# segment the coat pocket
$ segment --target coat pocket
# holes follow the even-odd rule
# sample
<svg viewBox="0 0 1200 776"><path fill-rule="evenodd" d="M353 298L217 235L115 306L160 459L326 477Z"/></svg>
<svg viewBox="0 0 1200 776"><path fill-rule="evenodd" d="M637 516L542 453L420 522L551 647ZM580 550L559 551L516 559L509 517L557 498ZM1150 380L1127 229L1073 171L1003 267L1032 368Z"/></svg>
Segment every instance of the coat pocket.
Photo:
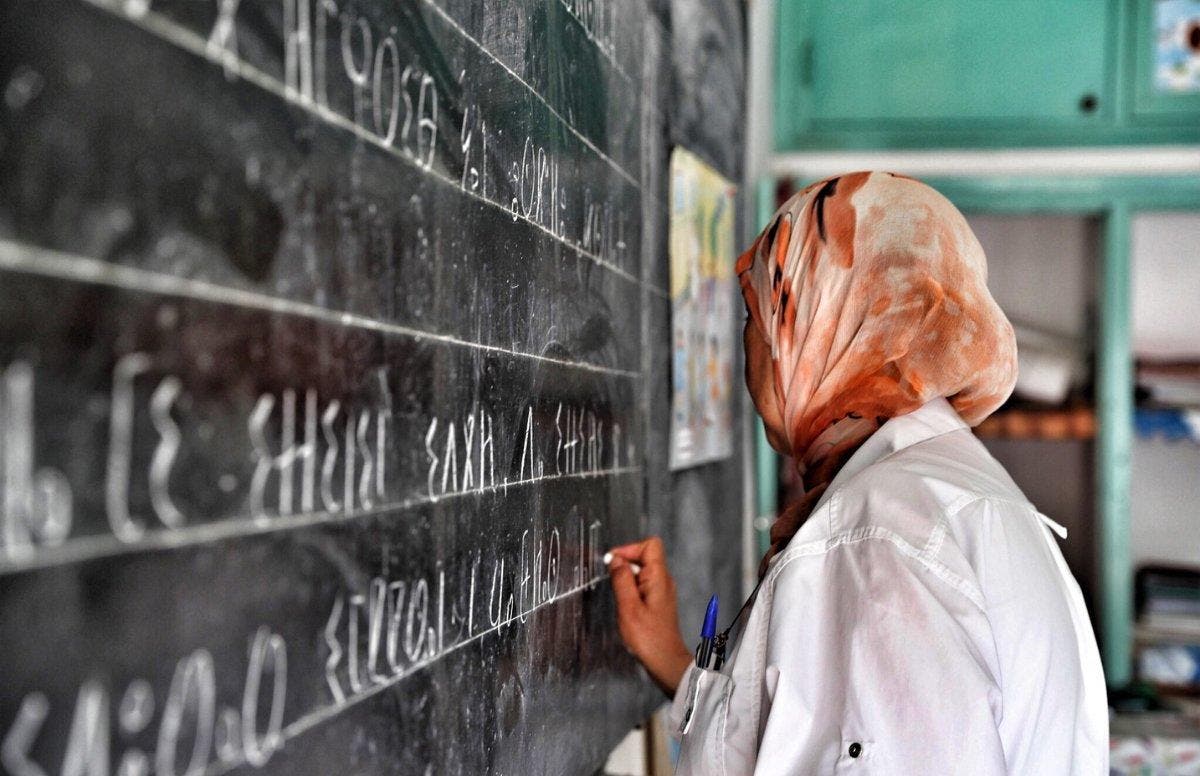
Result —
<svg viewBox="0 0 1200 776"><path fill-rule="evenodd" d="M681 690L687 693L680 723L681 751L677 772L678 776L735 776L727 771L726 760L727 729L729 705L734 685L731 677L716 671L693 667L685 679L685 683Z"/></svg>

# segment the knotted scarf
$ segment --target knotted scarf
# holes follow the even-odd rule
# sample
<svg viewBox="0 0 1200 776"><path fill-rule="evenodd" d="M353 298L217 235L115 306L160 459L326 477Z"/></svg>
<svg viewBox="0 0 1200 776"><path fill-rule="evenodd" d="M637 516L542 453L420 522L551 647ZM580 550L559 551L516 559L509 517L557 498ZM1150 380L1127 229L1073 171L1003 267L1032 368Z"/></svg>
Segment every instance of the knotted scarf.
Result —
<svg viewBox="0 0 1200 776"><path fill-rule="evenodd" d="M888 419L912 412L934 398L945 397L968 424L977 425L1010 395L1016 378L1016 347L1013 329L987 289L985 254L962 214L935 190L913 179L888 173L858 172L821 181L804 189L785 203L736 266L750 320L771 347L775 395L782 412L787 442L805 485L805 497L786 508L771 529L772 544L761 568L791 540L845 460Z"/></svg>

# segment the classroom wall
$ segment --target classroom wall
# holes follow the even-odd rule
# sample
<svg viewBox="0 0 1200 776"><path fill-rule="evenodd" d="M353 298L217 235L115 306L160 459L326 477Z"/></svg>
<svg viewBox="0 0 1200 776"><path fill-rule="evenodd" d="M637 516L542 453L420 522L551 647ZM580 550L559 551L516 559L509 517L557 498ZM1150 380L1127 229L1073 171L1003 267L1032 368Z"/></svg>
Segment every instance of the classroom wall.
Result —
<svg viewBox="0 0 1200 776"><path fill-rule="evenodd" d="M1003 215L985 215L971 214L968 220L984 248L989 264L989 287L997 301L1011 319L1081 339L1088 336L1088 310L1091 305L1099 232L1095 220L1079 216Z"/></svg>
<svg viewBox="0 0 1200 776"><path fill-rule="evenodd" d="M1200 213L1143 213L1134 217L1132 229L1134 346L1140 357L1200 360L1200 231Z"/></svg>
<svg viewBox="0 0 1200 776"><path fill-rule="evenodd" d="M745 179L749 185L753 185L770 172L774 118L772 106L774 83L777 5L775 0L752 0L746 3L746 20L748 40L754 42L746 48L746 106ZM757 233L758 224L752 219L748 225L753 233Z"/></svg>
<svg viewBox="0 0 1200 776"><path fill-rule="evenodd" d="M1197 505L1200 501L1200 444L1184 441L1169 442L1159 439L1138 439L1133 452L1132 511L1132 552L1135 566L1149 561L1200 565L1200 516Z"/></svg>
<svg viewBox="0 0 1200 776"><path fill-rule="evenodd" d="M1200 357L1200 246L1200 213L1147 213L1136 216L1132 229L1135 351L1143 357L1194 359ZM1190 442L1171 442L1155 439L1137 439L1133 453L1132 510L1132 548L1135 565L1151 560L1200 565L1200 507L1200 445Z"/></svg>

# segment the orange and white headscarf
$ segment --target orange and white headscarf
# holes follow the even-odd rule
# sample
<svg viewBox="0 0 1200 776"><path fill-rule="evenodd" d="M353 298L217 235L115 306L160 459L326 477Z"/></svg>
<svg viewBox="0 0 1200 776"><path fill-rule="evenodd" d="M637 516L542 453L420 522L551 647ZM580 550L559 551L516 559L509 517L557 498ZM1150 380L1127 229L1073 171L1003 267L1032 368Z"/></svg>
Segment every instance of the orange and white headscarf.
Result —
<svg viewBox="0 0 1200 776"><path fill-rule="evenodd" d="M887 173L859 172L821 181L796 194L782 207L736 266L750 318L772 349L776 395L786 428L787 440L805 483L805 499L787 509L772 529L772 554L786 545L844 461L887 419L914 411L933 398L946 397L964 421L975 426L1007 399L1017 376L1014 330L986 288L986 261L983 250L961 213L943 196L917 180Z"/></svg>

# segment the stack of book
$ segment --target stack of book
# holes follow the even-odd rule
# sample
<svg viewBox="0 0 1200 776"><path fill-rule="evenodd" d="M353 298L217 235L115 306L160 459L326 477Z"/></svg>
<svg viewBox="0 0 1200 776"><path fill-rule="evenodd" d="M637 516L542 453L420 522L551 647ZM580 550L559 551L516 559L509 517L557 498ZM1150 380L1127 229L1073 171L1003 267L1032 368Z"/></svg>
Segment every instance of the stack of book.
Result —
<svg viewBox="0 0 1200 776"><path fill-rule="evenodd" d="M1200 570L1175 567L1153 566L1140 569L1137 576L1138 611L1139 615L1136 631L1138 676L1142 680L1161 687L1193 692L1200 691Z"/></svg>
<svg viewBox="0 0 1200 776"><path fill-rule="evenodd" d="M1137 366L1136 375L1137 386L1144 394L1148 403L1159 406L1186 407L1200 408L1200 364L1189 362L1165 363L1140 361Z"/></svg>
<svg viewBox="0 0 1200 776"><path fill-rule="evenodd" d="M1164 438L1169 441L1188 439L1200 443L1200 364L1193 362L1171 363L1154 363L1140 362L1137 367L1138 406L1135 417L1137 431L1140 436L1148 438Z"/></svg>

